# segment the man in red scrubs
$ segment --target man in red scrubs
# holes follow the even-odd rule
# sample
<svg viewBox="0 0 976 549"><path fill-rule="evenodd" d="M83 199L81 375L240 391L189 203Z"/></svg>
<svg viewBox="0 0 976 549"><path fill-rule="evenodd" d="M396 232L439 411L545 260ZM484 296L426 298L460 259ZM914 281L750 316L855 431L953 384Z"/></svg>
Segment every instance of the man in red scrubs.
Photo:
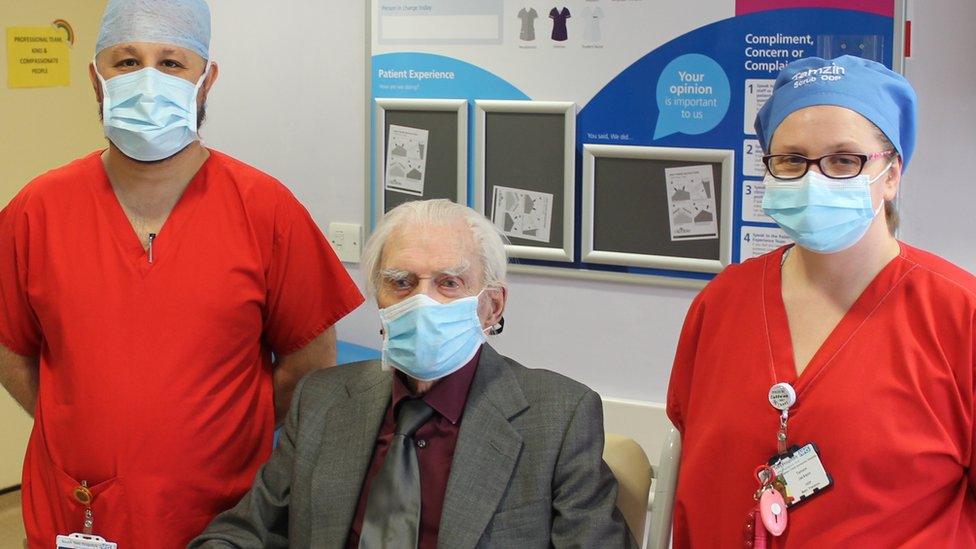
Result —
<svg viewBox="0 0 976 549"><path fill-rule="evenodd" d="M333 324L364 300L309 215L284 186L270 176L200 144L197 133L205 99L219 72L209 58L210 16L204 0L111 0L107 6L90 71L110 146L32 180L0 214L0 381L35 419L23 472L23 510L30 548L53 547L57 537L80 533L100 536L125 548L182 547L220 511L233 505L248 488L258 467L271 453L273 429L288 406L295 383L306 371L335 364ZM57 546L73 547L62 537Z"/></svg>

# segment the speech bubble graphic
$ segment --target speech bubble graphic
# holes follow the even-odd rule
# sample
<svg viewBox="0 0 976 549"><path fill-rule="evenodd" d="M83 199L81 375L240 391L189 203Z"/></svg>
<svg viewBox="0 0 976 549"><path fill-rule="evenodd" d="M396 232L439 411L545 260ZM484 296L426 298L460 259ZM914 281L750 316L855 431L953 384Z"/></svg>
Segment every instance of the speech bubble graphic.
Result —
<svg viewBox="0 0 976 549"><path fill-rule="evenodd" d="M676 133L695 135L706 133L716 127L726 115L730 101L730 86L728 77L720 65L710 57L700 54L686 54L673 59L663 70L658 80L656 91L656 96L659 113L653 138L656 139Z"/></svg>

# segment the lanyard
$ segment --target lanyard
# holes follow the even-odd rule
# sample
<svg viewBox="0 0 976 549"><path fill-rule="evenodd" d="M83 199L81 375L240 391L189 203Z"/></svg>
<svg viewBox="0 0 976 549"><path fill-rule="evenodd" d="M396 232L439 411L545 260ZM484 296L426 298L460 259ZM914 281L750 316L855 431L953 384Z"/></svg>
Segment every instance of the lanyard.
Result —
<svg viewBox="0 0 976 549"><path fill-rule="evenodd" d="M779 429L777 433L777 452L781 455L786 453L788 448L787 439L787 429L790 408L796 403L797 397L795 389L789 383L783 382L777 382L775 369L770 355L770 371L774 384L770 389L768 395L768 400L773 407L780 412L780 416ZM793 248L789 247L783 253L780 265L781 270ZM767 305L764 302L763 307Z"/></svg>
<svg viewBox="0 0 976 549"><path fill-rule="evenodd" d="M770 389L768 395L768 399L771 405L776 409L780 411L780 423L777 435L777 450L780 455L786 454L788 448L787 439L787 429L790 408L796 403L797 397L795 390L789 383L784 382L780 382L773 385Z"/></svg>

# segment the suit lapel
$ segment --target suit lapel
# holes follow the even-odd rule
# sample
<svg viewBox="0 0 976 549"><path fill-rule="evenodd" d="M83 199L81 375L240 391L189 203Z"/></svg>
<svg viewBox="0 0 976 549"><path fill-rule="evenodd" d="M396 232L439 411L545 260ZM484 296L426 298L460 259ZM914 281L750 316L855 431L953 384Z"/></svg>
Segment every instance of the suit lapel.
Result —
<svg viewBox="0 0 976 549"><path fill-rule="evenodd" d="M312 478L312 499L314 503L313 540L321 541L332 540L339 544L345 541L352 523L359 498L362 484L374 449L376 438L391 397L391 373L375 369L347 383L348 398L335 403L324 418L324 432Z"/></svg>
<svg viewBox="0 0 976 549"><path fill-rule="evenodd" d="M477 544L505 492L522 448L522 439L509 420L529 406L515 377L505 360L489 346L485 344L467 400L448 482L438 536L438 547L472 547Z"/></svg>

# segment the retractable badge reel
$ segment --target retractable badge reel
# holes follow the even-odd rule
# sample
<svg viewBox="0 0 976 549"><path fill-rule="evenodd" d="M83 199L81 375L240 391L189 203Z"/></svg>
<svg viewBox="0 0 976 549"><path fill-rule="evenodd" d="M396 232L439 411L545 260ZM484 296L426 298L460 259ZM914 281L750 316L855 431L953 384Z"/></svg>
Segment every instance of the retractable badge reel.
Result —
<svg viewBox="0 0 976 549"><path fill-rule="evenodd" d="M787 440L787 425L789 417L789 410L796 402L796 393L793 387L789 384L784 382L779 382L771 387L768 394L768 399L771 405L776 409L780 411L780 428L777 434L777 449L779 454L784 454L788 451Z"/></svg>
<svg viewBox="0 0 976 549"><path fill-rule="evenodd" d="M117 544L93 534L94 518L92 507L95 496L85 480L72 491L72 496L75 501L85 507L84 514L83 533L73 533L69 535L56 535L56 549L117 549Z"/></svg>

